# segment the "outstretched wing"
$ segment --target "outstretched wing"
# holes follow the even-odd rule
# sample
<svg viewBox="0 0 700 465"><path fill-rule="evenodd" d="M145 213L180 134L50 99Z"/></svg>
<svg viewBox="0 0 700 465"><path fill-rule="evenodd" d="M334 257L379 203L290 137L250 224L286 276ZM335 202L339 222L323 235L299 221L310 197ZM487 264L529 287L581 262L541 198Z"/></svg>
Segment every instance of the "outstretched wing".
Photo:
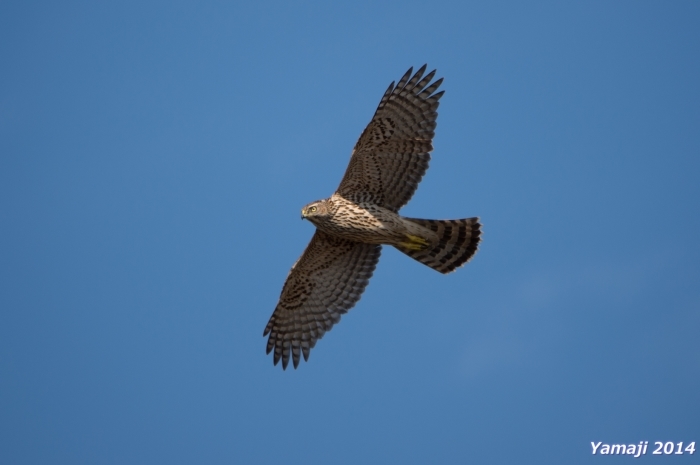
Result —
<svg viewBox="0 0 700 465"><path fill-rule="evenodd" d="M274 348L274 362L275 366L282 358L282 367L286 369L291 353L294 367L298 367L301 352L307 361L311 350L319 339L339 321L341 316L353 307L360 298L371 277L380 256L381 246L355 242L332 236L317 230L310 243L300 258L293 266L284 285L279 301L264 331L263 337L269 334L267 349L268 355Z"/></svg>
<svg viewBox="0 0 700 465"><path fill-rule="evenodd" d="M337 193L348 199L358 201L369 201L392 210L397 211L410 200L428 167L436 122L439 100L445 91L435 93L442 82L442 77L428 86L435 74L435 70L422 77L427 65L423 65L411 78L411 67L395 87L393 81L382 98L373 118L360 137L353 151L350 162Z"/></svg>

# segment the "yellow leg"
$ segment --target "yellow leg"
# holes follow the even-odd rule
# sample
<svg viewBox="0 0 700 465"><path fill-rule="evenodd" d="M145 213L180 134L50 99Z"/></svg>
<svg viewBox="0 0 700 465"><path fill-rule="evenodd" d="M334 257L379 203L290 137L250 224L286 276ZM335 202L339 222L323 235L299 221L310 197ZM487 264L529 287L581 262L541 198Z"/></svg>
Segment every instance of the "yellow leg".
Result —
<svg viewBox="0 0 700 465"><path fill-rule="evenodd" d="M423 250L427 248L430 244L427 240L421 237L413 235L407 234L405 238L409 239L405 242L401 242L399 245L410 250Z"/></svg>

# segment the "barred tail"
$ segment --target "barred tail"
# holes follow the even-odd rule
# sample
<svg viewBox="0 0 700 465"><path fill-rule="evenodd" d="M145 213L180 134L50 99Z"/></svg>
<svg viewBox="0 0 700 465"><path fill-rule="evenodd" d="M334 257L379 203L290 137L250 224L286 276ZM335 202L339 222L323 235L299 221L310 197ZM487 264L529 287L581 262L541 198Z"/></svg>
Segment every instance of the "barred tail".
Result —
<svg viewBox="0 0 700 465"><path fill-rule="evenodd" d="M422 250L413 250L400 246L396 246L397 249L418 261L444 274L449 273L466 263L476 252L480 241L481 225L476 217L467 219L449 220L431 220L408 218L403 219L416 223L437 233L439 240L437 244Z"/></svg>

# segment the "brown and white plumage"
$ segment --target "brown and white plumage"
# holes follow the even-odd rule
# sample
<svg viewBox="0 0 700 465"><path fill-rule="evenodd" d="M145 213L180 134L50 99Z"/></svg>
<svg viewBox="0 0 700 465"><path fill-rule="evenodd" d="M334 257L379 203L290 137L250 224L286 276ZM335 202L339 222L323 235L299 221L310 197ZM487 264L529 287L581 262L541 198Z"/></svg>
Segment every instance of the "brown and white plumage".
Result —
<svg viewBox="0 0 700 465"><path fill-rule="evenodd" d="M481 234L478 218L454 220L426 220L401 217L397 211L409 201L428 167L439 102L443 92L436 92L443 79L431 83L435 70L424 76L425 64L412 76L412 68L401 78L395 87L393 82L385 93L371 121L360 137L353 151L349 165L337 191L330 198L312 203L302 209L302 215L316 226L317 230L307 248L292 268L285 283L278 303L264 331L264 336L268 336L267 353L273 352L274 365L281 361L285 370L291 357L296 369L303 354L305 361L316 343L360 298L378 262L382 244L392 245L412 258L442 273L448 273L467 262L476 252Z"/></svg>

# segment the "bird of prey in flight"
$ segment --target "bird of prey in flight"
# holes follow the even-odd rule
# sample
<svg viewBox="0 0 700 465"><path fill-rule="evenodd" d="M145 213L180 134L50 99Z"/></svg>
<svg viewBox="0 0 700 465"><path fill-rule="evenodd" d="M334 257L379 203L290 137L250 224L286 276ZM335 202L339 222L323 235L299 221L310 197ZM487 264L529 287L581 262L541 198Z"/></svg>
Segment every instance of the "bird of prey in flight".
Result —
<svg viewBox="0 0 700 465"><path fill-rule="evenodd" d="M426 64L414 74L410 68L395 86L393 81L384 94L372 119L361 135L353 150L348 168L337 190L329 198L313 202L302 208L301 215L316 226L316 231L305 251L293 266L283 287L279 301L264 331L264 336L268 336L267 353L273 352L274 365L281 361L285 370L291 358L296 369L302 356L308 361L309 353L319 339L355 305L366 287L379 259L382 245L390 245L414 259L442 273L452 272L473 257L480 241L481 227L477 217L452 220L433 220L402 217L398 212L411 198L428 167L440 99L445 91L436 92L442 82L442 78L431 83L435 70L424 76Z"/></svg>

